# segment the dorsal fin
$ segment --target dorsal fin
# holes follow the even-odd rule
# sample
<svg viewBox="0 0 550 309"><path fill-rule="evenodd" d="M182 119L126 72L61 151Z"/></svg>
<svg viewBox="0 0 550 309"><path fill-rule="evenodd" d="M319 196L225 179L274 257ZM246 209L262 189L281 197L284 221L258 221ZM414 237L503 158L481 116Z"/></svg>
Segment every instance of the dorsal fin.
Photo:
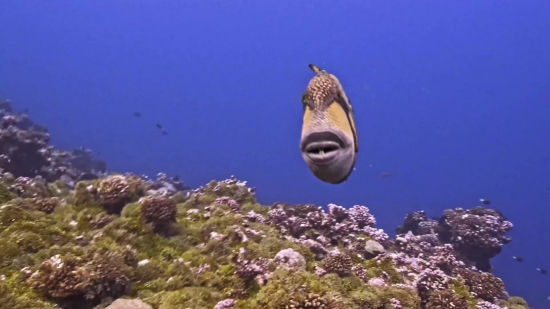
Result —
<svg viewBox="0 0 550 309"><path fill-rule="evenodd" d="M310 69L311 69L315 72L318 73L320 72L324 72L324 70L320 69L320 68L313 64L310 64L308 65Z"/></svg>

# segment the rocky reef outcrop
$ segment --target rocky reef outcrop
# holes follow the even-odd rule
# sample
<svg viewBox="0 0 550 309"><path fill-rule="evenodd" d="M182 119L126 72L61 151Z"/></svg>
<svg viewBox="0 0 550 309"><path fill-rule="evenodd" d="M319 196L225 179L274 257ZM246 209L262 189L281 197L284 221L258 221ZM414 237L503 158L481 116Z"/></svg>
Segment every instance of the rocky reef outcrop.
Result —
<svg viewBox="0 0 550 309"><path fill-rule="evenodd" d="M377 227L374 214L367 206L329 204L326 208L310 204L291 205L281 202L268 206L260 205L255 198L255 189L234 177L220 181L213 181L193 191L162 173L154 180L129 173L118 174L94 167L93 160L73 159L84 154L57 150L49 146L45 128L19 125L22 120L4 108L2 118L12 122L1 127L0 138L6 157L0 179L0 308L21 309L31 308L102 309L154 308L159 309L194 308L238 309L323 308L379 309L392 308L520 309L529 307L521 298L508 296L504 282L491 273L490 261L510 239L505 234L514 227L500 212L482 207L446 210L438 220L428 219L422 211L409 214L393 239ZM71 181L60 180L67 174ZM30 161L17 157L24 154Z"/></svg>

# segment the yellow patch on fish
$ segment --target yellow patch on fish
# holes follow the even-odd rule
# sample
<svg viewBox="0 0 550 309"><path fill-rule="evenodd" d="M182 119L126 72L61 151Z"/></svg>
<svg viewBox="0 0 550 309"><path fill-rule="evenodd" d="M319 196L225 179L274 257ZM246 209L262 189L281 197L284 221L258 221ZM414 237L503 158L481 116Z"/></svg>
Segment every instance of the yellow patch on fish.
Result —
<svg viewBox="0 0 550 309"><path fill-rule="evenodd" d="M347 113L344 110L341 105L335 102L328 107L327 112L328 124L335 127L339 128L347 134L353 137L354 141L356 140L354 130L353 117L349 117Z"/></svg>

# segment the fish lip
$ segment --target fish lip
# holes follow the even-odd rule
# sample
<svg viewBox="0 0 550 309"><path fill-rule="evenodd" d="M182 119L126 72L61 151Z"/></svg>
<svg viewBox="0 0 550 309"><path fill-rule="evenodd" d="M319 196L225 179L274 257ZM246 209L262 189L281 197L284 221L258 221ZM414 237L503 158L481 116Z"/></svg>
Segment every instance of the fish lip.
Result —
<svg viewBox="0 0 550 309"><path fill-rule="evenodd" d="M337 153L341 148L339 144L335 142L331 141L319 141L317 142L311 142L306 145L304 151L307 155L311 162L320 165L328 165L334 160L337 155ZM331 151L326 152L323 154L315 153L320 149L331 149Z"/></svg>
<svg viewBox="0 0 550 309"><path fill-rule="evenodd" d="M353 166L355 165L356 155L353 138L349 136L343 131L333 128L328 128L320 130L314 130L303 132L300 146L303 159L315 177L327 183L336 184L344 182L349 176L353 170ZM327 151L321 155L318 150L326 147Z"/></svg>
<svg viewBox="0 0 550 309"><path fill-rule="evenodd" d="M313 132L306 135L302 142L301 150L304 156L306 156L308 161L317 165L330 165L337 157L339 152L341 152L346 146L342 138L334 132L328 131L322 131L320 132ZM317 153L319 149L325 149L325 153L321 154Z"/></svg>

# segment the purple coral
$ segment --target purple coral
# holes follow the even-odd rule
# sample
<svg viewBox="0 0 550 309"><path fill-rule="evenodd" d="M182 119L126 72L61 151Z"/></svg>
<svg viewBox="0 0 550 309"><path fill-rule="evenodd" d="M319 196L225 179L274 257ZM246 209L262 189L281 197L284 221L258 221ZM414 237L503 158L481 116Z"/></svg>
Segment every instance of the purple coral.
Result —
<svg viewBox="0 0 550 309"><path fill-rule="evenodd" d="M377 229L373 227L367 226L360 231L362 232L369 237L374 240L381 243L387 240L388 239L388 235L381 229Z"/></svg>
<svg viewBox="0 0 550 309"><path fill-rule="evenodd" d="M288 217L285 211L281 209L271 209L268 213L268 219L275 223L281 223L288 219Z"/></svg>
<svg viewBox="0 0 550 309"><path fill-rule="evenodd" d="M436 268L428 268L419 275L414 283L418 290L421 295L425 293L427 294L432 291L437 290L443 290L447 289L451 281L451 278L447 276L444 272Z"/></svg>
<svg viewBox="0 0 550 309"><path fill-rule="evenodd" d="M476 308L479 309L508 309L508 307L501 307L499 306L486 301L481 301L476 304Z"/></svg>
<svg viewBox="0 0 550 309"><path fill-rule="evenodd" d="M371 215L368 207L364 206L354 205L348 212L349 216L356 222L360 229L367 226L372 227L376 226L376 221L373 215Z"/></svg>
<svg viewBox="0 0 550 309"><path fill-rule="evenodd" d="M383 278L375 277L377 278L372 278L367 281L367 284L373 286L385 286L386 284L385 280Z"/></svg>
<svg viewBox="0 0 550 309"><path fill-rule="evenodd" d="M253 211L249 211L246 215L246 219L251 222L253 222L264 223L266 220L264 216Z"/></svg>
<svg viewBox="0 0 550 309"><path fill-rule="evenodd" d="M235 274L242 279L246 281L256 280L257 283L263 286L267 283L267 281L271 275L270 266L273 262L271 259L259 258L253 260L249 260L246 258L248 254L247 250L241 247L240 253L233 255L233 261L236 266Z"/></svg>
<svg viewBox="0 0 550 309"><path fill-rule="evenodd" d="M347 218L348 218L348 213L346 209L344 207L333 204L330 204L327 206L329 215L333 216L338 222L340 222Z"/></svg>
<svg viewBox="0 0 550 309"><path fill-rule="evenodd" d="M402 305L400 301L394 298L393 297L390 301L392 306L393 306L394 309L403 309Z"/></svg>
<svg viewBox="0 0 550 309"><path fill-rule="evenodd" d="M214 309L233 309L236 304L236 302L232 299L227 299L220 301L215 305Z"/></svg>
<svg viewBox="0 0 550 309"><path fill-rule="evenodd" d="M477 207L466 211L460 208L453 210L446 210L442 219L440 238L445 242L452 243L455 249L459 253L465 257L470 261L474 262L477 268L484 271L489 271L491 267L489 260L501 252L503 244L506 244L512 240L504 235L512 229L513 225L508 221L499 213L493 210L481 207Z"/></svg>
<svg viewBox="0 0 550 309"><path fill-rule="evenodd" d="M479 270L489 271L491 267L489 260L501 252L501 247L512 240L504 235L514 227L500 212L482 207L476 207L469 210L458 208L454 210L446 210L441 218L437 221L428 219L423 211L414 212L407 216L402 226L398 228L397 232L404 236L399 236L395 241L402 251L415 256L428 254L439 256L439 260L432 259L431 261L449 270L463 265L455 259L458 255L464 264L475 265ZM450 244L454 248L452 253L448 247L435 249L443 244ZM443 254L447 260L443 262Z"/></svg>
<svg viewBox="0 0 550 309"><path fill-rule="evenodd" d="M239 212L240 210L240 205L233 199L229 197L225 196L224 197L220 197L215 200L215 202L216 204L228 206L233 212Z"/></svg>
<svg viewBox="0 0 550 309"><path fill-rule="evenodd" d="M61 179L69 185L74 185L74 181L94 179L101 177L106 170L106 163L101 160L94 159L91 151L81 148L70 151L59 150L49 146L50 138L46 128L33 122L27 114L14 114L10 101L0 99L0 154L0 163L4 171L10 173L16 177L34 177L39 176L51 182Z"/></svg>

